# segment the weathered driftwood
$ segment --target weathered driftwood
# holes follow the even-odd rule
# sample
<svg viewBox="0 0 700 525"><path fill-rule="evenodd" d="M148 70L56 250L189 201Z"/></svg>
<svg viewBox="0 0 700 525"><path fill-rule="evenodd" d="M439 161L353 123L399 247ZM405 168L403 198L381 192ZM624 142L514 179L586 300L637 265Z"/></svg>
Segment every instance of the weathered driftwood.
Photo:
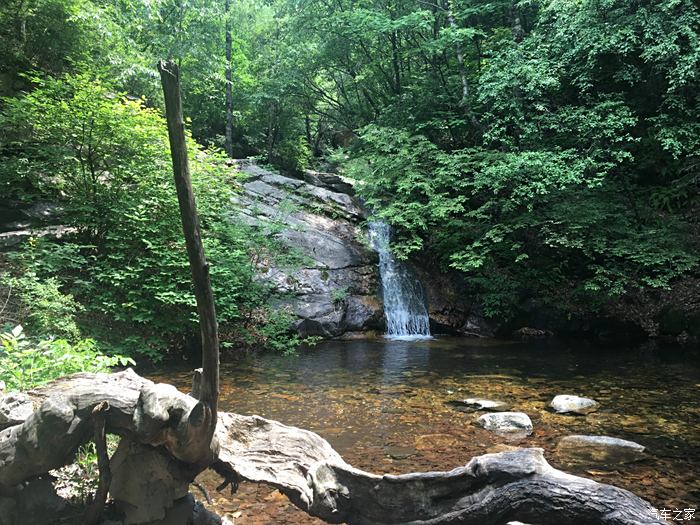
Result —
<svg viewBox="0 0 700 525"><path fill-rule="evenodd" d="M72 458L79 445L89 440L92 435L92 409L103 401L109 402L109 410L104 414L107 432L131 436L141 443L156 446L164 446L170 454L185 464L197 463L201 458L191 453L192 429L197 429L201 419L201 402L181 393L172 385L154 384L130 370L116 374L77 374L53 382L32 392L31 397L37 409L22 423L0 431L0 486L10 486L63 465ZM214 439L211 445L213 458L217 453L217 443Z"/></svg>
<svg viewBox="0 0 700 525"><path fill-rule="evenodd" d="M231 478L265 483L279 489L304 511L332 523L367 524L500 524L514 519L541 524L663 524L654 515L650 505L630 492L556 470L546 462L540 449L524 449L475 457L465 466L451 471L379 476L356 469L344 462L326 441L314 433L258 417L220 413L216 436L219 448L212 451L218 458L212 467ZM156 385L130 371L116 374L80 374L59 380L30 394L38 408L22 423L0 431L0 491L67 463L80 442L90 439L92 408L106 400L110 408L104 415L108 432L121 434L148 445L161 446L176 458L187 460L187 435L180 435L198 404L196 400L167 385Z"/></svg>

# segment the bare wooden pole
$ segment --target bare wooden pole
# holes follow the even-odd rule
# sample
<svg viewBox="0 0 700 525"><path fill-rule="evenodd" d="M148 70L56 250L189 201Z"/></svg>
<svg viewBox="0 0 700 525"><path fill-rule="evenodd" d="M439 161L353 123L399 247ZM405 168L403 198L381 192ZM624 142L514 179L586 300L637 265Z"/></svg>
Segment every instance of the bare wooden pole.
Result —
<svg viewBox="0 0 700 525"><path fill-rule="evenodd" d="M171 61L161 60L158 65L165 99L166 115L173 166L173 171L194 288L201 333L202 351L202 374L199 395L200 401L211 409L209 424L212 435L216 424L217 405L219 389L219 354L218 331L215 306L209 275L209 267L205 259L194 195L191 182L186 143L185 126L182 109L179 81L179 71L177 65Z"/></svg>

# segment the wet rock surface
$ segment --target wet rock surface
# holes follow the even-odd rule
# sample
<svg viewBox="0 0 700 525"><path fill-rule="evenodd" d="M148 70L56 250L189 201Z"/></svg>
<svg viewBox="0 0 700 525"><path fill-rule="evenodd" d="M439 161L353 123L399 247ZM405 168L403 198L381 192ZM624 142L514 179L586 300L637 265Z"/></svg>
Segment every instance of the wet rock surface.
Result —
<svg viewBox="0 0 700 525"><path fill-rule="evenodd" d="M523 327L516 330L512 334L514 338L524 340L532 338L540 338L549 337L554 334L548 330L529 327Z"/></svg>
<svg viewBox="0 0 700 525"><path fill-rule="evenodd" d="M573 395L557 395L552 400L549 405L555 412L563 414L572 414L585 415L596 411L600 406L598 402L592 399Z"/></svg>
<svg viewBox="0 0 700 525"><path fill-rule="evenodd" d="M575 435L562 438L556 448L556 452L562 461L571 463L582 462L603 466L619 465L642 460L646 458L645 447L637 443L615 437L586 435Z"/></svg>
<svg viewBox="0 0 700 525"><path fill-rule="evenodd" d="M463 275L455 271L445 271L441 268L428 255L411 260L409 265L413 273L417 276L421 283L427 300L428 312L432 332L437 333L458 334L477 337L491 337L495 335L496 329L495 324L486 320L484 316L479 312L479 306L475 303L473 294L468 290L464 283Z"/></svg>
<svg viewBox="0 0 700 525"><path fill-rule="evenodd" d="M533 429L532 421L528 415L522 412L496 412L482 415L477 419L477 424L487 430L504 435L513 434L521 436L526 436L532 433Z"/></svg>
<svg viewBox="0 0 700 525"><path fill-rule="evenodd" d="M487 411L500 412L509 410L511 406L507 403L502 401L478 398L464 398L466 399L451 400L446 403L457 410L467 412L480 411L478 410Z"/></svg>

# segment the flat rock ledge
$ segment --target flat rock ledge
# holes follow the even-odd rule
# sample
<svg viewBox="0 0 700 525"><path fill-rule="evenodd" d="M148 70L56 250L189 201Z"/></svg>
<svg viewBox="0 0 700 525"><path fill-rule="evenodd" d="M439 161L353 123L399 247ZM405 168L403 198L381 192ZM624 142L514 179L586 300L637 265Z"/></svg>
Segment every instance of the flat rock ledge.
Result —
<svg viewBox="0 0 700 525"><path fill-rule="evenodd" d="M563 462L570 463L584 463L600 465L619 465L639 461L646 458L645 447L635 442L608 436L584 435L573 435L562 438L557 444L556 453Z"/></svg>
<svg viewBox="0 0 700 525"><path fill-rule="evenodd" d="M663 525L648 502L625 490L557 470L546 461L541 448L519 448L472 458L467 464L446 472L422 472L397 475L376 475L350 466L323 438L311 432L259 417L220 412L209 466L228 481L264 483L281 491L300 509L327 522L354 525L498 525L512 521L550 525L581 522L590 525ZM197 400L168 385L155 384L129 370L113 374L78 374L61 379L29 393L35 410L26 420L0 431L0 509L17 507L17 496L31 481L53 469L71 462L79 445L90 440L93 408L106 402L110 408L103 415L107 431L122 436L122 443L138 442L137 450L154 452L181 466L194 467L188 461L188 422L197 421ZM525 413L498 413L482 415L498 429L507 420L518 428L532 428ZM26 525L23 514L13 521L0 514L2 525ZM148 487L141 490L142 504L148 505ZM133 474L142 475L137 464ZM156 479L159 486L168 480Z"/></svg>
<svg viewBox="0 0 700 525"><path fill-rule="evenodd" d="M592 399L573 395L557 395L552 400L549 405L555 412L563 414L569 414L586 415L596 411L600 406L598 402Z"/></svg>

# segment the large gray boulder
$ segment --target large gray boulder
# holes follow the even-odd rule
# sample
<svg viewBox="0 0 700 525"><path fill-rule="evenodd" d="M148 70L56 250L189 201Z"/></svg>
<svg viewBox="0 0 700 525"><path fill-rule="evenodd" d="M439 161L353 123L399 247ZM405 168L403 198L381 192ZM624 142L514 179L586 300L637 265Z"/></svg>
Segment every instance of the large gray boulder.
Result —
<svg viewBox="0 0 700 525"><path fill-rule="evenodd" d="M278 174L247 162L240 162L236 165L246 176L239 193L232 204L233 220L244 220L249 224L262 226L276 222L285 224L276 236L304 262L291 268L269 267L260 270L260 278L270 283L285 298L279 301L279 308L290 308L297 318L292 327L302 336L336 337L351 331L363 331L380 328L383 321L383 308L379 295L380 283L377 264L377 255L365 241L366 236L361 227L368 214L354 196L351 184L337 175L313 172L306 173L303 180Z"/></svg>

